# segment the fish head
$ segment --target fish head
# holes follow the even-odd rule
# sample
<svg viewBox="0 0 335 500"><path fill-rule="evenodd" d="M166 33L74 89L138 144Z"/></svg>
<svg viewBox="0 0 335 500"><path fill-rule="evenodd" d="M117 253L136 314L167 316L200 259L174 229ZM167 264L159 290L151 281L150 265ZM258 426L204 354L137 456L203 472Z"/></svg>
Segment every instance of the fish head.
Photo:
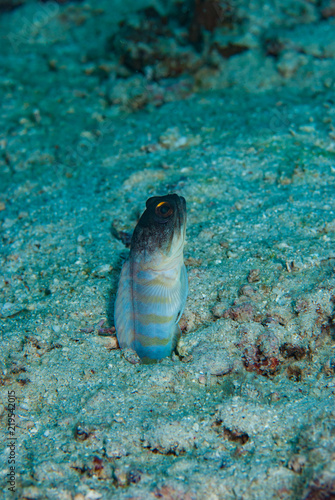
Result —
<svg viewBox="0 0 335 500"><path fill-rule="evenodd" d="M131 247L131 255L144 254L150 258L154 253L160 253L167 257L172 257L176 254L182 253L185 240L186 222L186 202L184 197L173 194L169 194L164 196L155 196L148 199L146 203L146 209L140 218L132 236Z"/></svg>

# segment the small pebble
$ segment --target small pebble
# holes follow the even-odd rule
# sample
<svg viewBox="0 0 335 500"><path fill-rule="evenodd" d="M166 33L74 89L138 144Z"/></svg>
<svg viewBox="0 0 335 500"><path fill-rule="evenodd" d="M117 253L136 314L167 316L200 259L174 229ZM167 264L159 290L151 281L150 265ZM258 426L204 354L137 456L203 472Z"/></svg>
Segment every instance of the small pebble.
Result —
<svg viewBox="0 0 335 500"><path fill-rule="evenodd" d="M306 457L303 455L293 455L290 459L288 463L288 468L292 470L294 472L300 474L302 471L305 465L306 461Z"/></svg>
<svg viewBox="0 0 335 500"><path fill-rule="evenodd" d="M252 297L255 295L255 291L253 287L249 285L245 285L241 286L238 292L238 295L241 296Z"/></svg>
<svg viewBox="0 0 335 500"><path fill-rule="evenodd" d="M103 278L107 276L113 269L113 268L110 264L106 264L99 267L92 271L92 276L95 277Z"/></svg>
<svg viewBox="0 0 335 500"><path fill-rule="evenodd" d="M139 357L136 353L136 352L131 349L123 349L122 351L122 355L126 361L127 361L132 364L139 364L141 361Z"/></svg>
<svg viewBox="0 0 335 500"><path fill-rule="evenodd" d="M85 495L85 500L98 500L102 498L102 494L100 493L95 490L89 490Z"/></svg>
<svg viewBox="0 0 335 500"><path fill-rule="evenodd" d="M114 475L116 479L117 485L123 487L128 485L128 478L126 473L123 469L117 468L116 468L114 472Z"/></svg>
<svg viewBox="0 0 335 500"><path fill-rule="evenodd" d="M34 486L31 486L24 488L22 492L22 498L24 498L26 500L39 500L43 498L43 496L42 492L38 487Z"/></svg>
<svg viewBox="0 0 335 500"><path fill-rule="evenodd" d="M279 394L277 392L273 392L272 394L271 392L270 398L272 402L276 402L280 400L281 399Z"/></svg>
<svg viewBox="0 0 335 500"><path fill-rule="evenodd" d="M256 282L260 280L260 270L258 269L254 269L250 270L250 271L247 279L249 283L251 283Z"/></svg>
<svg viewBox="0 0 335 500"><path fill-rule="evenodd" d="M110 351L114 349L118 349L119 348L119 344L116 337L115 336L111 337L109 337L98 335L100 336L94 337L94 340L104 347L104 348L109 350Z"/></svg>

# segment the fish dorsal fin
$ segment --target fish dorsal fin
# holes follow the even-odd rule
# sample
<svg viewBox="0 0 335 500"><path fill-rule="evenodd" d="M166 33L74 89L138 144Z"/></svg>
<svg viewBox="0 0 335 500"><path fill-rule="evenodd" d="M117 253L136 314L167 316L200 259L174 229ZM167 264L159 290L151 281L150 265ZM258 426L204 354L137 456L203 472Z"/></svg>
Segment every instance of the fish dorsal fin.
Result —
<svg viewBox="0 0 335 500"><path fill-rule="evenodd" d="M135 312L142 314L153 314L159 316L173 316L173 322L179 321L181 315L185 305L188 290L186 269L184 264L180 270L180 276L177 270L172 270L158 273L149 269L140 271L133 274L133 298L135 302Z"/></svg>
<svg viewBox="0 0 335 500"><path fill-rule="evenodd" d="M117 295L115 303L115 307L114 314L116 331L119 344L122 349L131 348L135 336L133 303L132 290L132 279L129 260L124 263L121 273Z"/></svg>

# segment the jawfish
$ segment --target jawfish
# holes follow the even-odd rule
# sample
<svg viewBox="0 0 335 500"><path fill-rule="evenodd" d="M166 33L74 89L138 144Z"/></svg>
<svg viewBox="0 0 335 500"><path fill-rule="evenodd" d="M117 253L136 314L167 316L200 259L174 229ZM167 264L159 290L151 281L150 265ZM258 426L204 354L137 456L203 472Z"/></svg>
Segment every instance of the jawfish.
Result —
<svg viewBox="0 0 335 500"><path fill-rule="evenodd" d="M184 198L175 194L171 194L164 196L157 196L149 198L146 203L146 209L140 218L132 236L129 259L124 263L120 277L115 305L115 324L117 337L121 349L129 348L135 351L143 363L151 363L171 355L175 348L181 333L178 322L184 310L188 289L187 274L183 258L183 250L185 241L186 221L186 202Z"/></svg>

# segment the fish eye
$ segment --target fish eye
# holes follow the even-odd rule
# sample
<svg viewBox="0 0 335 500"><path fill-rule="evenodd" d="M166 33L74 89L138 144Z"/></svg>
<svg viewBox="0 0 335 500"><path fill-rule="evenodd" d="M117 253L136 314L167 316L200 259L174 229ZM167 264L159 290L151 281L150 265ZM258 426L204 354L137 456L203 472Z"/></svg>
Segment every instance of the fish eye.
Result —
<svg viewBox="0 0 335 500"><path fill-rule="evenodd" d="M169 202L161 202L156 206L155 210L155 214L160 217L166 218L171 216L173 213L173 209Z"/></svg>

